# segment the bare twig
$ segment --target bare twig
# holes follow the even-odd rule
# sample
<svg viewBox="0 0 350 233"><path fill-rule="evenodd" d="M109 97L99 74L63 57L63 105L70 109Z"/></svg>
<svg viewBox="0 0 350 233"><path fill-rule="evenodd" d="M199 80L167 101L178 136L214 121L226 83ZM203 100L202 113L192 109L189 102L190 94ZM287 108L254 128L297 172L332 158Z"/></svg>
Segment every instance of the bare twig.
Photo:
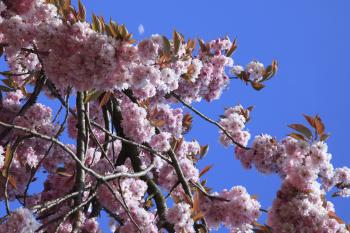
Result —
<svg viewBox="0 0 350 233"><path fill-rule="evenodd" d="M215 200L227 202L230 202L230 200L224 198L209 194L203 187L201 184L196 183L192 181L190 181L192 185L194 185L203 195L207 197L211 200Z"/></svg>
<svg viewBox="0 0 350 233"><path fill-rule="evenodd" d="M142 233L141 229L140 228L132 216L129 210L128 211L128 207L124 204L124 202L119 199L117 195L114 191L110 184L108 182L104 182L104 186L105 184L110 191L114 197L121 205L126 212L128 216L138 230L138 231Z"/></svg>
<svg viewBox="0 0 350 233"><path fill-rule="evenodd" d="M6 71L4 72L0 72L0 75L9 76L20 76L27 75L31 74L31 72L17 73L13 73Z"/></svg>
<svg viewBox="0 0 350 233"><path fill-rule="evenodd" d="M175 98L185 106L195 113L200 117L208 122L217 126L233 143L234 144L239 147L243 149L249 150L251 148L246 147L239 143L234 140L234 139L227 130L216 121L215 121L208 117L192 106L181 99L180 96L174 93L172 93L172 96Z"/></svg>
<svg viewBox="0 0 350 233"><path fill-rule="evenodd" d="M112 134L98 124L94 122L92 122L93 125L107 134L114 140L119 140L124 143L129 144L138 148L141 149L145 150L161 158L167 162L171 164L172 162L166 157L157 151L148 146L146 146L142 144L137 143L133 141L117 135Z"/></svg>
<svg viewBox="0 0 350 233"><path fill-rule="evenodd" d="M112 169L114 169L114 166L112 162L109 158L106 151L104 149L101 144L98 140L92 129L91 122L88 115L86 114L85 114L88 130L89 130L92 137L94 141L98 146L98 147L103 155L103 157L107 160L110 165L111 165Z"/></svg>
<svg viewBox="0 0 350 233"><path fill-rule="evenodd" d="M149 171L154 168L154 164L153 164L146 169L144 170L140 170L139 172L131 173L117 173L105 176L103 176L97 173L93 170L87 167L83 164L72 150L66 146L60 141L53 137L41 134L36 131L24 127L8 124L0 121L0 126L6 127L19 130L28 133L33 136L36 137L55 143L58 146L64 151L69 154L72 158L80 167L93 176L99 181L108 181L121 177L129 177L134 178L142 176Z"/></svg>
<svg viewBox="0 0 350 233"><path fill-rule="evenodd" d="M31 207L34 213L39 214L40 214L50 209L55 207L64 202L72 198L77 196L80 193L78 192L71 192L73 193L68 193L68 194L62 197L58 198L54 200L48 201L42 204ZM84 189L86 190L92 188L89 186Z"/></svg>
<svg viewBox="0 0 350 233"><path fill-rule="evenodd" d="M97 192L95 189L94 193L91 194L88 198L88 199L82 202L77 206L66 214L60 222L57 227L55 231L55 233L58 233L61 226L70 216L80 210L81 208L90 203L91 200L96 196ZM79 194L78 195L79 197Z"/></svg>
<svg viewBox="0 0 350 233"><path fill-rule="evenodd" d="M24 206L26 206L26 203L27 193L29 189L30 183L31 183L34 176L41 166L43 162L46 158L50 152L54 144L52 141L48 149L43 157L39 162L35 169L31 171L31 176L27 183L26 188L24 192L23 203L24 201ZM67 120L68 116L68 108L66 108L65 116L63 121L60 125L60 127L56 133L54 138L58 138L60 136L64 129L64 126ZM68 94L65 102L68 107L69 105L69 94ZM63 106L62 104L61 106Z"/></svg>
<svg viewBox="0 0 350 233"><path fill-rule="evenodd" d="M118 182L118 186L119 190L118 190L123 202L127 212L128 212L128 216L131 217L130 209L129 208L124 197L122 188L120 183L120 179L118 179L117 182ZM136 222L134 222L135 225L138 230L138 231L142 233L141 229L140 228Z"/></svg>

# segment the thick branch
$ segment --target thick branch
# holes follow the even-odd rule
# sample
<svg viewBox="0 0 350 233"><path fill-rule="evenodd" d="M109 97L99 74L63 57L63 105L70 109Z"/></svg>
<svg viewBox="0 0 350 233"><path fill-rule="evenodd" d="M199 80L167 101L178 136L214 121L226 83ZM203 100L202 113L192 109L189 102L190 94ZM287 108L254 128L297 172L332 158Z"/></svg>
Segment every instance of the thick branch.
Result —
<svg viewBox="0 0 350 233"><path fill-rule="evenodd" d="M166 201L161 191L157 185L154 181L149 175L145 174L144 176L141 176L141 179L147 183L148 187L147 191L149 195L154 195L154 199L157 207L157 211L160 219L159 223L160 227L164 227L168 232L174 232L173 226L166 221L165 215L167 210ZM133 168L135 172L140 172L141 170L142 163L140 159L139 154L138 147L134 146L134 145L123 142L122 146L122 150L119 156L126 156L123 158L124 162L126 158L129 157L132 163ZM120 111L117 106L117 102L113 97L113 109L109 108L110 113L112 117L112 121L113 125L117 130L118 136L125 138L125 136L121 127L121 121L122 119ZM122 161L116 161L121 163Z"/></svg>
<svg viewBox="0 0 350 233"><path fill-rule="evenodd" d="M77 137L77 157L83 165L85 161L86 143L87 138L85 116L84 94L81 92L77 92L76 102L77 114L77 126L78 130ZM81 205L83 198L83 193L85 182L85 170L80 167L81 166L76 166L75 177L76 178L75 183L74 190L80 193L76 196L74 200L74 206L78 207ZM73 232L79 232L80 226L81 224L80 219L81 212L79 208L75 216L75 220L73 226Z"/></svg>

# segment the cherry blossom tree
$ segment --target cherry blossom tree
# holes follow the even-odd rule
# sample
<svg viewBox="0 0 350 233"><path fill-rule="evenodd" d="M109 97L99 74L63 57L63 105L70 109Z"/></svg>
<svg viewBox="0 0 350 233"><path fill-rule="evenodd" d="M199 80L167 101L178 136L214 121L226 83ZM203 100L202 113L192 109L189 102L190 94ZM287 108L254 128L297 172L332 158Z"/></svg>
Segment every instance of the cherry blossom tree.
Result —
<svg viewBox="0 0 350 233"><path fill-rule="evenodd" d="M333 196L350 196L350 168L333 168L326 142L328 136L320 116L305 116L308 126L301 124L289 125L295 132L280 140L265 134L257 135L249 142L251 136L246 128L252 108L239 105L227 108L217 120L210 119L191 105L196 102L209 102L218 99L231 82L239 80L257 90L264 88L266 82L278 72L276 60L266 67L260 61L253 61L245 66L235 65L231 57L238 45L227 37L206 42L200 39L186 39L180 32L174 31L171 39L157 34L141 41L135 41L125 26L93 14L91 22L87 22L85 7L80 1L77 7L72 6L70 0L1 0L0 5L0 47L10 69L0 73L4 76L0 89L0 198L7 208L0 221L0 232L17 233L45 232L54 233L83 232L96 233L101 232L97 218L103 210L109 214L111 232L208 232L223 226L232 232L289 233L350 233L350 227L336 215L333 204L324 197L333 188ZM190 130L193 114L218 129L218 137L223 146L234 148L236 158L247 169L254 167L263 174L277 173L283 182L271 207L264 208L242 185L216 191L207 186L202 176L210 170L210 165L199 171L196 164L207 154L208 146L185 137ZM41 193L29 194L28 190L35 181L35 176L41 170L47 172ZM42 96L61 106L58 111L38 102ZM67 132L76 143L72 144L62 141L62 134ZM268 218L266 224L259 222L260 212L267 212ZM9 203L16 200L21 204L21 208L11 209Z"/></svg>

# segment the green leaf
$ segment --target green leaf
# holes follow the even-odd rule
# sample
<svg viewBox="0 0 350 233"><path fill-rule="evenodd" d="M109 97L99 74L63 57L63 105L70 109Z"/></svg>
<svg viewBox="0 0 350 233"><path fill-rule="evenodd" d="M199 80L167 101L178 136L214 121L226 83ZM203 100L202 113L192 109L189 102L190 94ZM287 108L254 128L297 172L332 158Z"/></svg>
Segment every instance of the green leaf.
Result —
<svg viewBox="0 0 350 233"><path fill-rule="evenodd" d="M288 127L293 129L299 132L305 136L309 139L312 139L313 136L311 131L305 126L301 124L292 124L288 125Z"/></svg>

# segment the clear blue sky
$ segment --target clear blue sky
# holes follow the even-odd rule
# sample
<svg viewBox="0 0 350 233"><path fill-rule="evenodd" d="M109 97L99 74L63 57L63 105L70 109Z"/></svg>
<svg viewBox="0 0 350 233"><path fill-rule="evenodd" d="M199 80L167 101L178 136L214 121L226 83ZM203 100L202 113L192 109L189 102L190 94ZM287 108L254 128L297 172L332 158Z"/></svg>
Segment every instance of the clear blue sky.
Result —
<svg viewBox="0 0 350 233"><path fill-rule="evenodd" d="M295 0L291 1L271 0L258 0L178 1L167 1L153 0L146 1L84 0L90 14L92 10L98 15L102 15L108 20L110 16L119 23L125 23L129 30L135 34L137 39L145 38L155 33L170 35L173 29L180 31L187 37L201 37L207 40L227 35L237 38L239 47L234 56L235 63L245 64L254 58L266 64L277 58L279 62L279 71L276 77L267 83L267 87L258 93L239 81L233 81L230 87L224 94L221 100L197 105L203 112L216 119L223 112L223 108L240 103L245 106L256 105L248 127L252 135L267 133L282 139L289 131L287 125L291 123L303 122L302 114L320 114L328 130L332 135L328 142L334 166L350 166L350 155L347 148L350 128L349 124L350 76L349 56L350 52L350 13L350 2L346 0ZM214 168L206 176L210 186L219 191L224 188L230 188L235 185L245 185L251 194L256 194L266 210L271 204L279 185L279 177L272 175L267 176L257 173L253 170L244 170L238 161L234 159L232 148L225 149L218 142L218 130L199 119L195 119L192 133L187 135L187 139L197 138L203 144L210 143L210 152L201 165L213 164ZM349 209L350 201L346 199L333 198L338 214L348 222L350 221ZM145 33L140 36L137 30L139 23L144 25Z"/></svg>

